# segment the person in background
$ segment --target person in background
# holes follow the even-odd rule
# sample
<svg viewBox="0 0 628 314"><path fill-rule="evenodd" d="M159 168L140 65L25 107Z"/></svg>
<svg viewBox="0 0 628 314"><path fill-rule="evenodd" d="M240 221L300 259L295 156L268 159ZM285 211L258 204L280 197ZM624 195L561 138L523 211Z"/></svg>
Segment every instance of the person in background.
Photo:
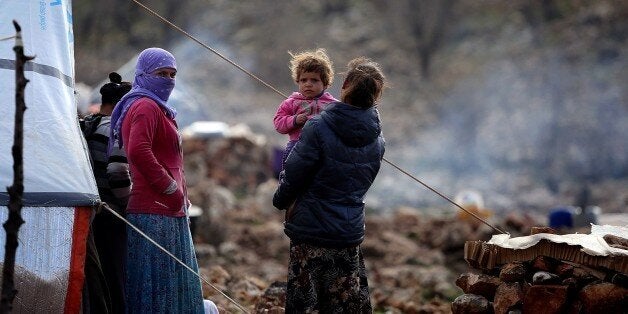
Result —
<svg viewBox="0 0 628 314"><path fill-rule="evenodd" d="M127 220L193 270L199 272L189 226L189 218L187 212L189 205L183 168L183 157L181 147L181 139L175 119L177 111L167 103L174 86L177 67L174 56L162 48L149 48L142 51L138 57L132 89L120 101L112 113L112 127L109 145L110 149L123 147L128 159L132 182L131 194L127 206ZM127 313L204 313L201 282L197 276L129 226L127 232L127 261L125 290Z"/></svg>
<svg viewBox="0 0 628 314"><path fill-rule="evenodd" d="M376 105L384 87L385 78L378 64L367 58L361 57L350 61L341 92L341 102L332 103L319 115L309 120L304 126L299 140L286 160L283 178L273 196L273 204L276 208L287 211L283 229L290 239L290 247L286 302L286 313L371 313L367 276L360 247L365 235L365 210L364 197L378 173L385 150L379 115Z"/></svg>
<svg viewBox="0 0 628 314"><path fill-rule="evenodd" d="M110 116L116 104L131 88L131 82L122 82L121 76L115 72L110 72L109 77L110 81L100 88L101 100L99 113L85 117L82 123L82 130L88 146L93 171L100 199L120 215L124 216L126 205L130 191L130 179L125 153L120 149L115 149L108 157L108 145L110 129ZM103 209L95 215L91 225L93 239L110 299L110 309L112 313L124 313L124 285L126 250L126 224L107 210ZM96 297L94 289L90 289L92 298ZM96 306L93 301L89 304Z"/></svg>
<svg viewBox="0 0 628 314"><path fill-rule="evenodd" d="M306 51L296 54L290 53L291 57L290 66L292 77L298 88L298 92L294 92L279 105L273 120L275 128L280 134L289 134L289 140L282 155L282 170L286 159L291 150L300 137L301 130L307 120L314 116L319 114L329 103L337 101L333 96L325 91L332 85L334 73L332 63L326 53L325 49L320 48L314 51Z"/></svg>

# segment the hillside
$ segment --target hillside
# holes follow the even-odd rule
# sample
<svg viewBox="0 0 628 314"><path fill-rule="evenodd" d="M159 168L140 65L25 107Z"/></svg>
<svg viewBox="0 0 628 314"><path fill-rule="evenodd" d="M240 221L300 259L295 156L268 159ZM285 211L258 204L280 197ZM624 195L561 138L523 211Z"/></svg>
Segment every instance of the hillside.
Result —
<svg viewBox="0 0 628 314"><path fill-rule="evenodd" d="M592 189L591 202L610 212L626 212L628 165L628 107L626 99L627 64L628 4L621 1L420 1L397 1L394 6L383 0L353 2L321 1L279 1L269 5L267 1L197 0L175 5L150 0L145 3L196 37L285 93L293 89L287 67L288 51L326 47L339 73L349 59L358 55L368 55L383 65L390 83L380 105L387 145L387 158L447 195L471 188L483 193L488 207L500 212L513 209L542 211L559 204L572 203L584 185ZM270 145L282 145L286 139L272 131L272 117L281 97L250 78L209 51L173 30L129 1L115 0L116 5L74 0L77 80L94 86L110 71L118 68L146 46L161 46L172 50L180 63L180 80L198 101L188 114L231 123L244 123L269 140ZM446 202L385 164L367 202L371 206L384 209L405 205L421 208L450 208ZM105 11L107 19L93 19L95 6ZM336 95L342 78L338 76L330 91Z"/></svg>

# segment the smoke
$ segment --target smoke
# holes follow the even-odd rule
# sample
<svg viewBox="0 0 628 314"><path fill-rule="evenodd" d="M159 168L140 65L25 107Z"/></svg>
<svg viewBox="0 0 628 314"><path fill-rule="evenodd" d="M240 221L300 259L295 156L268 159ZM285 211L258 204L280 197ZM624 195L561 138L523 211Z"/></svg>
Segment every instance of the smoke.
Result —
<svg viewBox="0 0 628 314"><path fill-rule="evenodd" d="M466 188L478 189L486 196L487 206L497 209L514 209L523 207L541 209L556 205L555 195L564 183L583 184L610 178L624 178L628 176L628 108L622 100L625 78L618 60L609 64L589 63L572 64L564 58L559 50L546 52L536 58L496 60L486 65L481 73L461 82L438 105L438 123L421 131L402 148L388 148L387 155L427 183L449 197ZM385 208L404 203L420 207L446 207L447 202L410 179L400 179L401 173L383 164L381 174L372 190L371 201Z"/></svg>

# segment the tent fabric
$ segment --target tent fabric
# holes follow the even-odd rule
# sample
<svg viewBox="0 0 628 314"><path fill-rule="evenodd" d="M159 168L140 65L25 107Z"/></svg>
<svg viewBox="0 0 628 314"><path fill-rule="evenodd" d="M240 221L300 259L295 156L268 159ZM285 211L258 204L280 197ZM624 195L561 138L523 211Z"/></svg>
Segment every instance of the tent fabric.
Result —
<svg viewBox="0 0 628 314"><path fill-rule="evenodd" d="M21 26L25 54L36 57L25 65L25 75L29 82L26 86L25 95L23 164L24 168L24 186L23 205L21 213L24 223L19 230L14 272L15 287L18 291L13 303L13 313L80 313L82 306L82 291L85 278L84 268L87 237L93 212L92 207L100 201L90 163L87 147L81 133L78 121L74 90L74 62L71 0L34 1L14 0L1 0L0 5L0 39L16 34L11 20L17 21ZM0 41L0 96L0 152L0 187L13 185L13 163L12 149L14 133L15 101L15 53L13 49L16 40ZM0 193L0 221L5 222L8 217L9 196L5 188ZM5 256L6 233L0 230L0 255Z"/></svg>
<svg viewBox="0 0 628 314"><path fill-rule="evenodd" d="M92 212L91 207L49 207L45 208L23 207L22 216L25 222L20 228L18 237L19 245L16 253L15 268L15 286L18 292L13 303L13 313L78 313L81 305L81 296L84 279L84 266L86 241ZM8 217L8 210L0 210L0 220L5 222ZM6 236L5 232L0 232L0 243L6 243ZM3 244L0 248L0 254L4 257L5 249Z"/></svg>
<svg viewBox="0 0 628 314"><path fill-rule="evenodd" d="M71 1L49 1L43 2L16 0L3 0L0 9L0 38L15 35L15 29L10 21L15 20L21 25L25 54L36 57L27 64L25 75L29 81L25 90L25 100L27 109L24 113L24 183L25 193L77 193L75 198L56 203L71 206L80 206L89 203L94 204L98 199L96 185L92 174L85 143L80 133L74 91L74 71L73 36L71 14ZM12 185L13 176L11 148L13 144L15 107L15 97L9 97L15 94L15 63L14 40L0 41L0 94L4 96L0 100L0 186L4 187ZM5 206L9 195L5 190L0 192L0 205ZM33 206L48 206L49 198L31 198L40 202Z"/></svg>

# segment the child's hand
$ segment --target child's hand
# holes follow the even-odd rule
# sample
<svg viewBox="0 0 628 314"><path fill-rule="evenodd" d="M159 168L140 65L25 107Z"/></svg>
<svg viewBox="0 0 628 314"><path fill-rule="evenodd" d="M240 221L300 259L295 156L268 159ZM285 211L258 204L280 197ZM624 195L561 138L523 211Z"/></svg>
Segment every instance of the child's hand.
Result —
<svg viewBox="0 0 628 314"><path fill-rule="evenodd" d="M307 114L305 113L301 113L303 114L298 114L295 119L295 124L298 125L304 125L307 120Z"/></svg>

